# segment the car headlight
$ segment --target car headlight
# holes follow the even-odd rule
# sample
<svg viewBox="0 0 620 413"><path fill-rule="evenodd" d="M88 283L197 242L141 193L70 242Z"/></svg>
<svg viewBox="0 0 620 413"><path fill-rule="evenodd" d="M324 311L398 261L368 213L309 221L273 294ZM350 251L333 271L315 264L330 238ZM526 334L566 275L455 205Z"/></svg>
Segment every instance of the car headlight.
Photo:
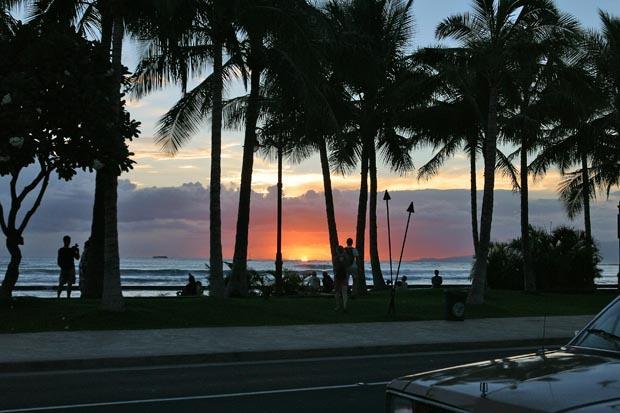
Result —
<svg viewBox="0 0 620 413"><path fill-rule="evenodd" d="M389 407L388 413L414 413L413 406L413 401L402 397L394 396L390 396Z"/></svg>

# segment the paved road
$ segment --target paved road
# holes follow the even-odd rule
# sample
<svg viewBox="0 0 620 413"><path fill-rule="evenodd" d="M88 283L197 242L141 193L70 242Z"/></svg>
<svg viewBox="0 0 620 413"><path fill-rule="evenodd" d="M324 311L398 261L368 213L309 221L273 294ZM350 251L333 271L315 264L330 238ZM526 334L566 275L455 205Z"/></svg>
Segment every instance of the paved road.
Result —
<svg viewBox="0 0 620 413"><path fill-rule="evenodd" d="M195 412L290 412L293 407L296 413L315 412L382 412L384 408L384 388L387 381L401 375L486 359L504 357L531 351L523 349L490 349L469 351L307 359L297 360L120 368L24 373L0 373L0 413L40 411L51 412Z"/></svg>

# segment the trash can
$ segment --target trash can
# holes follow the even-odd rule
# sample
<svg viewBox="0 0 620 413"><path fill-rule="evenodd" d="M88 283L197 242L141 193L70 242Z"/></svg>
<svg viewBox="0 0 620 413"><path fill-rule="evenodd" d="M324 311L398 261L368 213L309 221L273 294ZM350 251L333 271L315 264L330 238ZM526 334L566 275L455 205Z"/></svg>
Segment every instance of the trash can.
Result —
<svg viewBox="0 0 620 413"><path fill-rule="evenodd" d="M445 304L445 319L449 321L463 321L465 313L465 305L468 293L467 291L461 290L449 289L444 290Z"/></svg>

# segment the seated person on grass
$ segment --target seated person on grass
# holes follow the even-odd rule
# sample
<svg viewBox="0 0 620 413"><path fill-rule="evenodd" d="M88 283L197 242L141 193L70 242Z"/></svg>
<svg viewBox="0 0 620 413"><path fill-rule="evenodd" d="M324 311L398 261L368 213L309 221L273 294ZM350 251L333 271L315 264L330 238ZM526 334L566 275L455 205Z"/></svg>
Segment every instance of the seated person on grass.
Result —
<svg viewBox="0 0 620 413"><path fill-rule="evenodd" d="M308 280L308 286L311 292L316 293L320 291L321 283L321 282L317 275L315 271L313 271L310 275L309 279Z"/></svg>
<svg viewBox="0 0 620 413"><path fill-rule="evenodd" d="M323 292L327 293L331 293L334 287L334 282L332 278L329 275L327 271L323 271L322 276Z"/></svg>
<svg viewBox="0 0 620 413"><path fill-rule="evenodd" d="M197 296L198 294L199 285L200 284L200 290L202 287L201 283L197 283L194 276L190 273L188 279L188 283L184 286L182 290L178 292L177 293L178 296Z"/></svg>

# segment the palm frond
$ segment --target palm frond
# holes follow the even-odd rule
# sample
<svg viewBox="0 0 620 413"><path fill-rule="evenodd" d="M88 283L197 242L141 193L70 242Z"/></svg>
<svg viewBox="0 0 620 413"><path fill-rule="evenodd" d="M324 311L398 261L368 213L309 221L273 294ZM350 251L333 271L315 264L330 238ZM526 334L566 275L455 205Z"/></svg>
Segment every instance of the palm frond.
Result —
<svg viewBox="0 0 620 413"><path fill-rule="evenodd" d="M461 139L457 138L453 138L448 140L426 164L419 168L417 179L420 180L424 179L428 180L439 173L441 168L447 160L453 156L462 146Z"/></svg>
<svg viewBox="0 0 620 413"><path fill-rule="evenodd" d="M225 129L234 130L243 130L245 127L245 122L246 113L249 97L249 95L245 95L230 99L225 100L223 106L223 125Z"/></svg>
<svg viewBox="0 0 620 413"><path fill-rule="evenodd" d="M156 142L162 145L162 150L175 155L191 138L197 131L202 122L206 120L206 116L209 112L212 105L212 100L214 81L213 75L211 75L189 92L184 95L158 122L158 128L156 132Z"/></svg>
<svg viewBox="0 0 620 413"><path fill-rule="evenodd" d="M500 171L502 175L510 180L512 187L513 192L517 192L520 191L520 187L517 168L512 163L508 157L502 151L498 149L497 152L497 159L496 168Z"/></svg>

